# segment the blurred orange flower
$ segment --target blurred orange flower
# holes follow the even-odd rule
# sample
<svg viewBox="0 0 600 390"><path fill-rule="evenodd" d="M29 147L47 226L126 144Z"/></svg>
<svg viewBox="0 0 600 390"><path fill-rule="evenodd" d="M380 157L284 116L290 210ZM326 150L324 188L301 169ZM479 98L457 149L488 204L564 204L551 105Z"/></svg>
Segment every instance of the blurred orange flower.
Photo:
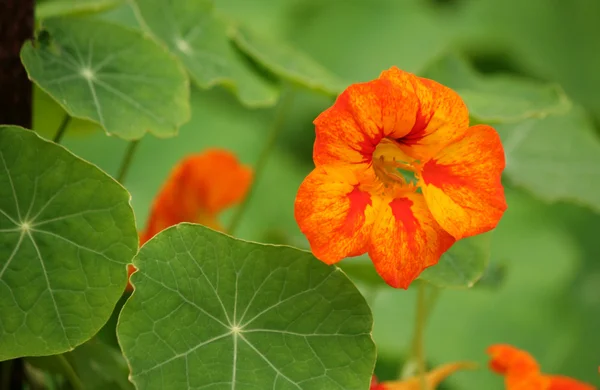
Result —
<svg viewBox="0 0 600 390"><path fill-rule="evenodd" d="M251 184L253 173L251 168L241 164L234 154L226 150L218 149L210 149L201 153L189 156L180 161L174 168L154 201L146 228L140 235L140 246L162 230L176 224L183 222L189 222L198 223L220 231L224 230L217 219L220 212L229 207L242 201L246 195ZM136 269L130 265L129 275ZM127 290L132 290L129 284Z"/></svg>
<svg viewBox="0 0 600 390"><path fill-rule="evenodd" d="M596 390L594 386L584 383L568 377L542 374L539 365L531 355L510 345L499 344L490 346L486 352L492 357L489 365L491 370L505 376L506 390Z"/></svg>
<svg viewBox="0 0 600 390"><path fill-rule="evenodd" d="M333 264L347 257L368 253L381 277L391 286L405 288L426 268L437 263L442 254L451 247L456 240L491 230L497 225L507 206L500 177L505 165L504 152L497 132L488 125L469 126L469 114L464 102L454 91L431 80L418 77L394 67L383 72L377 80L351 85L338 98L334 105L318 116L315 121L316 131L313 158L316 167L300 185L295 204L295 216L301 230L307 237L314 255L327 264Z"/></svg>
<svg viewBox="0 0 600 390"><path fill-rule="evenodd" d="M456 362L454 363L444 364L431 371L425 375L425 382L427 386L427 389L433 390L449 376L460 369L472 369L476 367L476 364L468 362ZM371 383L370 390L421 390L421 381L419 377L412 377L399 381L394 381L378 382L374 376Z"/></svg>

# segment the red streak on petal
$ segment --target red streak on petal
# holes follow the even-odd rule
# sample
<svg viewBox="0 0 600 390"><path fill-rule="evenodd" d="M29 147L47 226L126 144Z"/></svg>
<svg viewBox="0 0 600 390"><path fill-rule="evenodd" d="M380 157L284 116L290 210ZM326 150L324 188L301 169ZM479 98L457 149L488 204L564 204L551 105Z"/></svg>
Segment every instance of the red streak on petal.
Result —
<svg viewBox="0 0 600 390"><path fill-rule="evenodd" d="M413 206L413 201L407 198L396 198L389 203L392 210L393 215L396 220L402 222L403 226L407 233L413 233L416 231L418 223L411 209L412 204Z"/></svg>
<svg viewBox="0 0 600 390"><path fill-rule="evenodd" d="M431 184L439 188L440 188L444 185L451 185L462 186L467 184L464 179L453 173L451 166L439 164L438 165L436 160L432 159L423 165L422 177L426 185L427 184Z"/></svg>
<svg viewBox="0 0 600 390"><path fill-rule="evenodd" d="M352 192L347 195L350 202L350 206L346 220L345 228L354 231L357 222L362 216L364 219L364 213L367 206L372 204L371 196L368 192L364 192L359 190L358 186L355 186Z"/></svg>

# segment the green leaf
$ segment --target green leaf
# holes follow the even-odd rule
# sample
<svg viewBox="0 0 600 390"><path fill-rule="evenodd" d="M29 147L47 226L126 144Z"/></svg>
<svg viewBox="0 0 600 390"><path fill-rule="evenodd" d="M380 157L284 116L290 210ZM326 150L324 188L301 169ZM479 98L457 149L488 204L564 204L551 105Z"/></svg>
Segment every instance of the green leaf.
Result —
<svg viewBox="0 0 600 390"><path fill-rule="evenodd" d="M496 126L503 140L506 157L506 175L517 185L526 189L539 198L549 202L568 201L587 206L600 213L600 145L600 141L590 120L582 109L576 107L567 114L550 116L544 119L532 119L513 126L506 125Z"/></svg>
<svg viewBox="0 0 600 390"><path fill-rule="evenodd" d="M36 6L35 13L38 20L54 17L68 15L100 12L115 7L123 2L123 0L46 0L44 1L38 1Z"/></svg>
<svg viewBox="0 0 600 390"><path fill-rule="evenodd" d="M238 53L228 40L226 23L212 12L212 1L202 0L135 0L139 22L181 60L198 86L204 89L220 84L235 92L243 104L254 107L274 105L279 95L278 88L253 68L251 64Z"/></svg>
<svg viewBox="0 0 600 390"><path fill-rule="evenodd" d="M419 279L424 280L438 287L465 287L470 288L481 278L489 262L491 250L491 232L459 240L444 254L436 265L428 268L420 275Z"/></svg>
<svg viewBox="0 0 600 390"><path fill-rule="evenodd" d="M553 114L565 113L571 108L571 104L561 88L555 84L546 84L528 79L505 75L483 76L476 73L467 62L456 56L448 56L436 63L425 72L425 76L435 80L457 91L464 100L472 117L482 123L506 123L519 122L531 118L541 118Z"/></svg>
<svg viewBox="0 0 600 390"><path fill-rule="evenodd" d="M124 188L99 169L75 156L62 147L42 139L32 131L11 126L0 129L0 361L16 357L56 354L71 350L94 335L108 319L127 282L126 264L130 262L136 250L138 241L132 209L129 204L130 195Z"/></svg>
<svg viewBox="0 0 600 390"><path fill-rule="evenodd" d="M125 139L139 139L148 131L159 137L168 137L176 135L179 126L187 121L190 117L188 80L183 69L171 55L158 45L138 32L98 20L69 18L43 21L43 29L35 43L28 42L22 47L21 58L30 78L43 90L49 94L72 116L93 121L100 124L108 134L113 134Z"/></svg>
<svg viewBox="0 0 600 390"><path fill-rule="evenodd" d="M124 307L119 319L118 332L119 342L132 370L131 379L138 389L222 388L257 389L368 389L375 361L375 348L370 335L372 324L370 310L364 299L339 268L324 265L308 252L289 247L266 245L242 241L198 225L180 224L160 233L143 246L133 262L139 270L131 276L135 291Z"/></svg>
<svg viewBox="0 0 600 390"><path fill-rule="evenodd" d="M250 57L279 77L308 88L332 95L338 95L348 84L339 79L303 52L285 44L259 35L244 27L237 27L232 33L232 39L239 48Z"/></svg>

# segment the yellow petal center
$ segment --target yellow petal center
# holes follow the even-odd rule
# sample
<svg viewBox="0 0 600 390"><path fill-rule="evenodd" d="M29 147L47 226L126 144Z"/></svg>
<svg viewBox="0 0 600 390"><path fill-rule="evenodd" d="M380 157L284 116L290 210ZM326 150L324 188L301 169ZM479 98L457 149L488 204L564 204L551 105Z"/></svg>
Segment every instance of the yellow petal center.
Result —
<svg viewBox="0 0 600 390"><path fill-rule="evenodd" d="M376 175L386 188L398 189L412 191L416 191L416 185L420 172L420 167L419 162L402 151L395 141L388 139L383 139L377 146L372 156L373 166Z"/></svg>

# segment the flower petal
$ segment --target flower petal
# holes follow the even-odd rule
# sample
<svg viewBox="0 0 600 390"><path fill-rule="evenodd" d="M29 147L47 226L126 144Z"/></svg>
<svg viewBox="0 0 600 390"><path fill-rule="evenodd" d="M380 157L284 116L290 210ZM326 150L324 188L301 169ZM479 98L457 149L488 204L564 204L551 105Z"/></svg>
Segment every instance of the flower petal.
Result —
<svg viewBox="0 0 600 390"><path fill-rule="evenodd" d="M505 166L504 152L497 132L488 125L478 125L471 128L467 135L443 149L435 158L428 161L423 166L420 185L430 210L440 225L456 239L467 237L491 230L496 226L507 207L500 177Z"/></svg>
<svg viewBox="0 0 600 390"><path fill-rule="evenodd" d="M540 368L535 359L527 352L519 349L507 344L497 344L489 347L486 351L491 358L489 365L490 369L499 374L516 373L540 372Z"/></svg>
<svg viewBox="0 0 600 390"><path fill-rule="evenodd" d="M218 213L224 209L242 200L249 189L252 179L252 170L248 167L241 165L235 155L228 151L219 149L211 149L202 153L190 156L184 159L173 169L160 192L155 199L145 232L141 235L143 243L160 231L170 226L183 222L196 222L218 230L222 229L216 218Z"/></svg>
<svg viewBox="0 0 600 390"><path fill-rule="evenodd" d="M313 154L313 158L316 165L343 163L369 163L376 146L383 137L401 138L410 132L414 125L418 107L417 97L414 92L411 81L402 86L397 85L384 78L380 78L369 82L350 85L337 99L334 105L319 115L314 121L315 125L316 137ZM406 73L408 79L417 77L411 74Z"/></svg>
<svg viewBox="0 0 600 390"><path fill-rule="evenodd" d="M421 161L429 159L450 142L461 137L467 132L469 125L468 109L461 98L455 91L432 80L414 76L397 68L393 68L382 73L381 78L392 81L399 89L413 91L419 104L414 125L410 132L400 139L396 139L405 153Z"/></svg>
<svg viewBox="0 0 600 390"><path fill-rule="evenodd" d="M451 247L455 240L439 226L428 209L423 196L416 193L406 193L403 197L394 199L381 205L379 213L371 234L371 240L369 248L369 254L380 276L392 287L407 289L409 285L424 269L437 263L442 254Z"/></svg>
<svg viewBox="0 0 600 390"><path fill-rule="evenodd" d="M550 385L548 390L596 390L596 387L576 380L568 377L556 375L546 376L550 381Z"/></svg>
<svg viewBox="0 0 600 390"><path fill-rule="evenodd" d="M305 179L299 188L295 203L295 217L301 230L305 234L316 257L327 264L333 264L349 256L355 256L365 253L367 249L368 240L376 214L375 210L378 200L367 192L361 191L357 172L345 167L321 166L311 172Z"/></svg>

